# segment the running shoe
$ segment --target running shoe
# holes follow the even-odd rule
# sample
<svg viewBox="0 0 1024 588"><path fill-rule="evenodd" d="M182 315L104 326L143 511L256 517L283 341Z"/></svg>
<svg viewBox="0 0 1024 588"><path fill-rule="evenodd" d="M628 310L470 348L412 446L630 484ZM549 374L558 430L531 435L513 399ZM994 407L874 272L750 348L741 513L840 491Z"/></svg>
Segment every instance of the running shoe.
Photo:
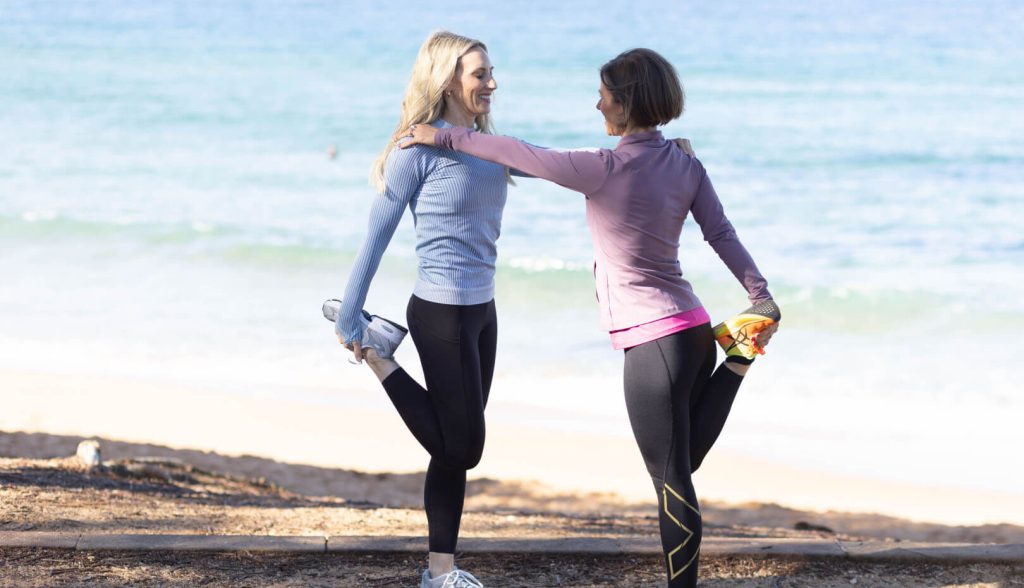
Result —
<svg viewBox="0 0 1024 588"><path fill-rule="evenodd" d="M758 304L719 324L714 327L714 336L725 352L727 357L734 356L750 360L765 353L763 346L758 343L757 338L758 333L770 328L781 320L781 311L772 299Z"/></svg>
<svg viewBox="0 0 1024 588"><path fill-rule="evenodd" d="M420 588L484 588L482 583L472 575L456 567L450 572L436 578L432 578L428 570L424 570L422 577Z"/></svg>
<svg viewBox="0 0 1024 588"><path fill-rule="evenodd" d="M373 348L379 357L386 359L392 359L395 351L408 332L406 328L394 322L377 315L373 315L363 310L360 316L363 323L364 333L361 343L362 348ZM341 300L331 299L324 302L322 309L324 317L332 323L336 322L341 306Z"/></svg>

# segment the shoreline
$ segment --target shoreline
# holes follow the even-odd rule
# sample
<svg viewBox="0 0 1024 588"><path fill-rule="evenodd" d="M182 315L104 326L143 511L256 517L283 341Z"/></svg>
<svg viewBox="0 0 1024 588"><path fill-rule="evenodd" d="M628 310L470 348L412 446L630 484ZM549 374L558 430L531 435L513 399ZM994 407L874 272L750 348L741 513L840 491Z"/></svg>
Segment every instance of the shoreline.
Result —
<svg viewBox="0 0 1024 588"><path fill-rule="evenodd" d="M178 450L213 451L224 456L258 456L280 462L326 468L343 468L378 474L422 471L428 458L393 412L352 406L329 406L277 399L257 398L125 377L79 376L27 371L0 370L0 382L7 391L8 407L0 417L0 431L93 437L161 445ZM908 521L958 525L1007 524L1024 525L1024 496L889 482L815 472L723 450L715 450L694 479L702 501L738 505L765 503L806 511L858 513L894 516ZM471 479L536 482L554 492L613 496L618 503L654 504L654 494L633 440L610 435L555 431L510 424L497 417L489 422L487 448L480 466L471 472ZM40 454L20 457L58 457Z"/></svg>

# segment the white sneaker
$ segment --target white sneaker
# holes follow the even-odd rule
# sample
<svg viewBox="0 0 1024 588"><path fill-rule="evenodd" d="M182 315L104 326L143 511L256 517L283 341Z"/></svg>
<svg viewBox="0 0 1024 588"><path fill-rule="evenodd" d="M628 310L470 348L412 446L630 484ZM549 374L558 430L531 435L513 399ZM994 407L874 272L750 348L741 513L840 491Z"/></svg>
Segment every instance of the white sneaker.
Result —
<svg viewBox="0 0 1024 588"><path fill-rule="evenodd" d="M363 322L364 334L361 343L362 348L373 348L379 357L387 359L393 358L394 353L408 332L406 328L394 322L377 315L372 315L363 310L360 315ZM325 318L333 323L337 320L341 306L341 300L332 299L324 302L322 309Z"/></svg>
<svg viewBox="0 0 1024 588"><path fill-rule="evenodd" d="M424 570L422 577L420 588L484 588L482 584L473 575L461 570L456 567L450 572L436 578L432 578L428 570Z"/></svg>

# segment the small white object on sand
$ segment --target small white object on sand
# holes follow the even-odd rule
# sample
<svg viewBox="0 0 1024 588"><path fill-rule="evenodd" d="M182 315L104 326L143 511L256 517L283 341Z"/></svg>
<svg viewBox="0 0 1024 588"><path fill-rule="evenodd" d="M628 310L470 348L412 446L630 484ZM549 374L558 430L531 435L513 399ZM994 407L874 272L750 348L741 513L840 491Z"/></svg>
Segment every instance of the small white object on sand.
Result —
<svg viewBox="0 0 1024 588"><path fill-rule="evenodd" d="M90 469L102 465L100 446L96 440L86 440L79 443L77 448L76 455L83 465Z"/></svg>

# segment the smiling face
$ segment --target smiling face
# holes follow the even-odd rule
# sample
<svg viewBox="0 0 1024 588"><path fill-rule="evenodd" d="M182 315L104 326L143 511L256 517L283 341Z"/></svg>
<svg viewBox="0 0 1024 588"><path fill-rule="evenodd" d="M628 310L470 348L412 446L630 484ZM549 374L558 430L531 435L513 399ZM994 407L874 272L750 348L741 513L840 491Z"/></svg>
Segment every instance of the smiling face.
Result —
<svg viewBox="0 0 1024 588"><path fill-rule="evenodd" d="M624 106L616 101L603 82L599 86L600 99L595 107L604 115L607 134L611 136L618 136L623 134L626 126Z"/></svg>
<svg viewBox="0 0 1024 588"><path fill-rule="evenodd" d="M487 52L480 48L476 48L461 56L455 78L446 92L446 112L453 114L469 123L476 117L490 113L492 93L496 90L497 85L493 75L493 69ZM449 121L457 124L461 121Z"/></svg>

